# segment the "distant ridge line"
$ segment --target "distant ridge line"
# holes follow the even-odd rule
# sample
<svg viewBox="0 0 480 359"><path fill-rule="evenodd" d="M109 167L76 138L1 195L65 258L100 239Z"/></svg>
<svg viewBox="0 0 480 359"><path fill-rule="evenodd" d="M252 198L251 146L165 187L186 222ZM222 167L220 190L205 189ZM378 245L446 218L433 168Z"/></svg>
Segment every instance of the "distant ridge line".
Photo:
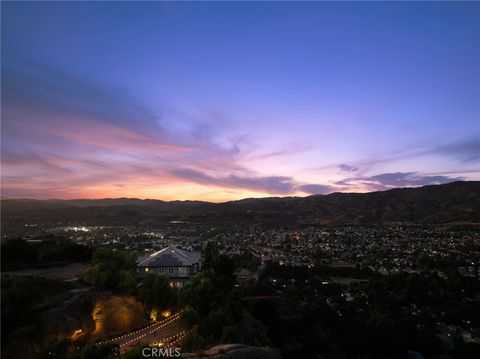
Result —
<svg viewBox="0 0 480 359"><path fill-rule="evenodd" d="M382 191L363 193L336 193L303 197L276 197L247 199L218 203L195 201L172 201L129 199L77 200L50 201L46 200L22 200L10 199L1 201L1 210L2 227L35 219L36 223L58 222L77 223L92 225L159 225L176 221L202 223L262 224L268 226L370 224L389 222L403 222L425 224L480 224L480 181L465 181L446 184L409 188L398 188Z"/></svg>
<svg viewBox="0 0 480 359"><path fill-rule="evenodd" d="M415 186L396 187L382 190L365 192L344 192L338 191L325 194L313 194L305 196L279 196L257 197L248 197L240 199L220 202L215 202L191 199L183 200L171 200L169 201L160 199L148 198L126 197L87 198L80 198L68 199L54 198L42 199L23 197L12 197L4 196L0 197L0 200L32 201L61 202L102 201L141 201L146 202L150 201L154 202L173 203L200 203L219 204L240 202L244 201L265 200L302 199L300 198L319 197L324 197L343 194L348 195L362 195L376 193L382 193L399 190L417 189L424 188L442 186L446 186L458 183L475 183L480 184L480 181L455 181L444 184L432 184L421 186Z"/></svg>

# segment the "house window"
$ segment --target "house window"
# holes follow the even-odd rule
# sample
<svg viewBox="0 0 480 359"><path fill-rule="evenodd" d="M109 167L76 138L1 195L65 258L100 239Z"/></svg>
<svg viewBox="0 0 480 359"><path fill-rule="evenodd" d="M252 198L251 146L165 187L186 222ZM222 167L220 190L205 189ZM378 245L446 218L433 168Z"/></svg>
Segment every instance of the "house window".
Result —
<svg viewBox="0 0 480 359"><path fill-rule="evenodd" d="M145 272L149 272L149 268L147 266L145 269Z"/></svg>
<svg viewBox="0 0 480 359"><path fill-rule="evenodd" d="M173 275L174 271L174 268L173 267L169 267L168 269L168 273L171 275Z"/></svg>

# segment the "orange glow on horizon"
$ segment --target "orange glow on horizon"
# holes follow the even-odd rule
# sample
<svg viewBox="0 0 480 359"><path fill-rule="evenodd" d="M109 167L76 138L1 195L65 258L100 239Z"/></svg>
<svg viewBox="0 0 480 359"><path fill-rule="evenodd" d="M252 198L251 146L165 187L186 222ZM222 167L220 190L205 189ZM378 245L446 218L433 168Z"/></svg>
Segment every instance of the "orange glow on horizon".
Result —
<svg viewBox="0 0 480 359"><path fill-rule="evenodd" d="M58 194L48 195L46 191L42 193L42 196L22 196L21 198L56 199L61 200L86 199L127 198L135 198L143 200L182 201L203 201L217 203L253 198L284 197L305 197L310 195L300 191L298 191L288 194L277 194L243 189L223 188L213 188L195 184L180 184L176 186L164 185L145 187L134 185L126 185L121 189L109 184L105 184L78 189L72 189ZM353 186L347 189L340 189L335 192L352 192L363 193L373 191L364 184L363 186Z"/></svg>
<svg viewBox="0 0 480 359"><path fill-rule="evenodd" d="M125 186L121 188L113 186L109 184L93 186L78 189L72 189L56 195L50 195L43 193L42 199L61 199L59 200L81 199L129 198L148 199L156 200L171 201L179 200L184 201L193 200L204 201L218 203L249 198L281 197L288 196L305 196L305 193L299 192L287 195L283 194L272 194L256 191L242 189L224 188L215 188L194 184L180 184L175 186L167 185L162 185L146 187L138 186L134 184Z"/></svg>

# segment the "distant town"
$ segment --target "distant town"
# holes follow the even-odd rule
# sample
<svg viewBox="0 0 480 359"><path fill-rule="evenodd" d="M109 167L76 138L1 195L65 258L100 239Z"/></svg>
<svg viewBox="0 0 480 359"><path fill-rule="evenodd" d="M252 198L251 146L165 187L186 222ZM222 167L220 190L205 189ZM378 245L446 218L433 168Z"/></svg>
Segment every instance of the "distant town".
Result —
<svg viewBox="0 0 480 359"><path fill-rule="evenodd" d="M287 266L304 266L311 267L315 265L330 264L347 267L356 265L367 266L371 271L386 275L403 271L418 272L428 269L445 276L441 269L450 263L462 263L457 269L462 275L479 278L480 272L480 248L478 244L478 232L461 230L449 231L439 231L427 225L419 225L404 223L388 223L380 225L354 225L335 227L308 227L300 229L275 229L263 230L252 226L246 229L242 226L219 226L173 221L168 225L150 228L129 226L72 226L45 228L45 233L67 238L79 244L96 247L107 246L116 250L129 250L141 257L162 249L169 245L175 245L186 250L202 250L207 240L215 243L220 254L247 259L248 267L256 269L268 262L272 262ZM35 233L39 233L37 225L32 223L26 225L25 239L32 242L38 240Z"/></svg>

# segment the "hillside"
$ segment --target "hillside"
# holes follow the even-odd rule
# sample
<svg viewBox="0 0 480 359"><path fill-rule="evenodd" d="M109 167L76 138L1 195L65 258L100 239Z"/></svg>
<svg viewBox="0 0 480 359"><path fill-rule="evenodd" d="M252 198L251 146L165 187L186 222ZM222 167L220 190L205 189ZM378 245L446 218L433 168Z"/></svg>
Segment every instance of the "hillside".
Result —
<svg viewBox="0 0 480 359"><path fill-rule="evenodd" d="M176 220L207 223L258 223L270 225L301 225L318 224L333 225L357 223L402 222L433 224L480 224L480 182L455 182L443 185L435 185L416 188L399 188L381 192L361 193L337 193L304 197L250 199L221 203L213 203L194 201L178 201L168 202L156 200L127 199L77 200L52 200L2 199L2 226L17 223L43 223L60 221L64 223L101 224L161 224Z"/></svg>

